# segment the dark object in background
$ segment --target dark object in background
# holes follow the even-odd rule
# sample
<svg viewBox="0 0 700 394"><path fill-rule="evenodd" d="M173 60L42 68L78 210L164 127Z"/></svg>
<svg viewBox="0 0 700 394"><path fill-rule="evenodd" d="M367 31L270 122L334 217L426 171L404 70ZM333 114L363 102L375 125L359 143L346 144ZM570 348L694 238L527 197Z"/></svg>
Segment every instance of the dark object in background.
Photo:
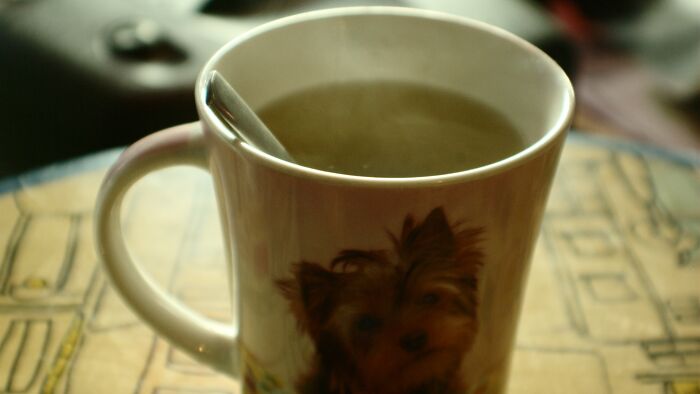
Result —
<svg viewBox="0 0 700 394"><path fill-rule="evenodd" d="M653 3L657 1L665 1L663 0L566 0L575 5L583 15L592 20L601 21L608 21L633 18ZM551 0L540 0L540 2L551 2Z"/></svg>
<svg viewBox="0 0 700 394"><path fill-rule="evenodd" d="M175 1L105 0L20 0L0 3L0 162L0 177L56 161L115 146L126 145L147 134L162 128L196 119L193 94L194 81L199 70L215 50L236 35L268 20L313 9L341 6L377 4L435 9L479 19L503 27L539 45L569 71L574 70L574 50L545 13L531 3L506 0L486 0L474 1L452 0L337 1L327 0L179 0Z"/></svg>
<svg viewBox="0 0 700 394"><path fill-rule="evenodd" d="M670 103L678 104L679 108L696 117L700 111L700 107L694 106L700 96L700 1L691 0L532 0L548 9L559 18L570 35L577 38L581 46L593 51L626 54L640 62L653 73L654 93Z"/></svg>

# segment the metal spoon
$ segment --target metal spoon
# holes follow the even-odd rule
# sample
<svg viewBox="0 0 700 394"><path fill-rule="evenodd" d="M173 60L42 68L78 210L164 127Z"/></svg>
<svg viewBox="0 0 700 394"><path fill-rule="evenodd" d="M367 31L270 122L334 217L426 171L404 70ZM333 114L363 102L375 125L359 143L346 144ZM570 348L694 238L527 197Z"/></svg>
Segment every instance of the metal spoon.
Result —
<svg viewBox="0 0 700 394"><path fill-rule="evenodd" d="M211 71L206 84L206 103L217 117L225 124L236 137L268 154L290 162L295 162L284 147L235 90L217 71Z"/></svg>

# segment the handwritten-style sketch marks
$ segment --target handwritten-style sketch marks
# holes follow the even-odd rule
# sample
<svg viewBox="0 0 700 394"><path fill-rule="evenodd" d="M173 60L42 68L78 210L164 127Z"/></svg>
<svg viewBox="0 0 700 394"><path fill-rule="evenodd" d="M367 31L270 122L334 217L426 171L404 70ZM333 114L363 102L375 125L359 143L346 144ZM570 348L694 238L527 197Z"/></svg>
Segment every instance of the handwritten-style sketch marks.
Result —
<svg viewBox="0 0 700 394"><path fill-rule="evenodd" d="M42 319L31 319L23 320L17 319L4 326L0 325L0 392L15 393L26 393L34 386L40 378L39 374L52 332L51 320Z"/></svg>
<svg viewBox="0 0 700 394"><path fill-rule="evenodd" d="M632 149L621 150L574 140L566 146L549 202L533 264L520 330L509 394L558 394L565 392L616 394L700 394L700 289L697 284L700 251L700 162L685 162ZM198 364L156 336L124 304L99 269L93 248L91 211L95 192L102 178L102 171L41 183L17 183L24 188L0 195L0 392L22 394L239 394L239 384ZM221 237L213 192L206 174L196 171L168 170L143 180L143 189L126 202L124 230L134 254L145 262L150 275L179 300L203 315L225 322L233 321ZM92 192L81 193L78 188L92 188ZM150 241L158 234L158 243Z"/></svg>

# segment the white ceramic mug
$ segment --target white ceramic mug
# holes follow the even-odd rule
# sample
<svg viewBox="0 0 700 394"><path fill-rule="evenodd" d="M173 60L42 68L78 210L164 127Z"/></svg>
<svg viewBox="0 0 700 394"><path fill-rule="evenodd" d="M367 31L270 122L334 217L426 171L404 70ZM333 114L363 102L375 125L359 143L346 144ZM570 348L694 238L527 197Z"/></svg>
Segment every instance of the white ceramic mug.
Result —
<svg viewBox="0 0 700 394"><path fill-rule="evenodd" d="M420 10L384 7L362 7L318 11L285 18L255 28L219 50L203 69L194 94L201 121L154 133L128 148L107 175L97 202L96 229L98 252L114 285L132 308L161 335L202 362L242 379L244 393L361 393L365 394L420 393L504 393L526 275L553 175L573 111L573 89L563 71L539 49L505 31L464 18ZM204 76L217 69L255 110L292 92L335 82L383 80L410 82L460 92L500 111L522 132L527 146L515 155L486 166L444 175L408 178L372 178L331 173L292 164L266 154L236 139L204 104ZM221 325L194 314L154 285L129 256L120 229L121 200L130 185L149 172L174 164L191 164L207 169L213 177L226 248L229 280L237 285L237 294L221 294L238 304L240 327Z"/></svg>

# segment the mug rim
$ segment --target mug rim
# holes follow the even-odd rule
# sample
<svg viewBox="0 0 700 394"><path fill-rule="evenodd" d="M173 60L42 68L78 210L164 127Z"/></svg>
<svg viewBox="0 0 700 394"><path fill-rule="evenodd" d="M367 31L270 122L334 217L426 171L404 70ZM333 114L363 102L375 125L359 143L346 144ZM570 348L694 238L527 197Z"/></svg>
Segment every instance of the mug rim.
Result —
<svg viewBox="0 0 700 394"><path fill-rule="evenodd" d="M567 131L572 120L575 106L575 94L570 80L561 67L548 55L536 46L520 37L501 28L480 21L457 15L437 11L404 7L382 6L357 6L316 10L284 17L261 24L237 36L216 51L207 62L198 75L195 87L195 102L202 121L206 121L208 128L224 143L229 144L232 148L237 145L245 157L274 170L280 171L292 176L324 182L345 184L355 186L388 186L403 187L440 185L458 183L479 179L500 173L536 157ZM466 26L484 31L513 43L546 63L554 76L562 85L565 91L562 110L553 125L532 144L512 155L498 161L482 166L461 171L435 175L411 177L371 177L331 172L305 166L278 158L250 145L234 136L206 105L204 90L208 74L222 58L237 46L252 38L278 28L311 20L316 20L350 15L375 15L419 17Z"/></svg>

